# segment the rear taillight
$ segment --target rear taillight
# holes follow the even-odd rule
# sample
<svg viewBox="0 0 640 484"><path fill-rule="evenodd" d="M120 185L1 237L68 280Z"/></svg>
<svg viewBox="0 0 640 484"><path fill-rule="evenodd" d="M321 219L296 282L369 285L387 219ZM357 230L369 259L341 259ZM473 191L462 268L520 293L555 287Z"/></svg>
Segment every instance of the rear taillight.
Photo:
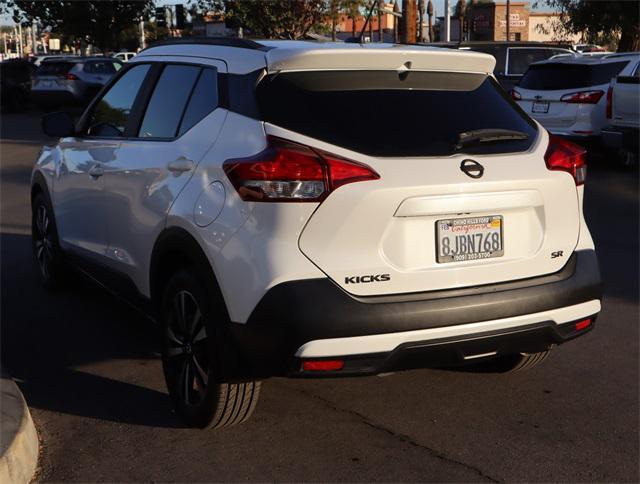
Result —
<svg viewBox="0 0 640 484"><path fill-rule="evenodd" d="M581 185L585 182L586 176L586 150L580 146L562 138L550 135L548 148L545 154L545 159L548 169L555 170L565 171L571 174L575 181L576 185Z"/></svg>
<svg viewBox="0 0 640 484"><path fill-rule="evenodd" d="M75 81L80 79L75 75L71 73L69 73L65 75L66 80L71 80Z"/></svg>
<svg viewBox="0 0 640 484"><path fill-rule="evenodd" d="M315 202L323 200L330 192L345 184L363 181L379 179L379 175L372 169L366 165L339 157L329 153L283 139L269 136L267 149L249 158L227 160L223 165L225 172L243 200L261 202Z"/></svg>
<svg viewBox="0 0 640 484"><path fill-rule="evenodd" d="M606 118L608 119L612 119L612 112L613 90L613 86L609 86L606 97Z"/></svg>
<svg viewBox="0 0 640 484"><path fill-rule="evenodd" d="M522 99L522 97L520 93L517 90L513 89L510 92L512 99L517 101Z"/></svg>
<svg viewBox="0 0 640 484"><path fill-rule="evenodd" d="M585 91L572 93L564 95L559 99L563 102L570 103L593 104L596 104L601 98L604 94L604 91L598 90L594 91Z"/></svg>

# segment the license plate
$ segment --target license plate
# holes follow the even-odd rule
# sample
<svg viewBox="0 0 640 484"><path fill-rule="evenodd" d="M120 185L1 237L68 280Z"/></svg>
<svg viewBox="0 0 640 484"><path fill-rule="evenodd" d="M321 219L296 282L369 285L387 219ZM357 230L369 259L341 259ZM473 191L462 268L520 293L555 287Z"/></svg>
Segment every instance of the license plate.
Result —
<svg viewBox="0 0 640 484"><path fill-rule="evenodd" d="M503 217L499 215L491 216L449 219L436 221L437 259L438 263L456 262L485 259L503 256Z"/></svg>
<svg viewBox="0 0 640 484"><path fill-rule="evenodd" d="M532 112L535 113L548 113L549 109L549 105L550 105L548 101L537 101L532 103Z"/></svg>

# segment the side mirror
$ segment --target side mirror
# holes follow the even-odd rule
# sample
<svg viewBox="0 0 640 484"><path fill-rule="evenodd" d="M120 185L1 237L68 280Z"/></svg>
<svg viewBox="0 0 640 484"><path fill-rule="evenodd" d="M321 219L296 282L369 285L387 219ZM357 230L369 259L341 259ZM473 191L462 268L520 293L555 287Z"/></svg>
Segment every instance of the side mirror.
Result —
<svg viewBox="0 0 640 484"><path fill-rule="evenodd" d="M67 137L75 135L75 126L73 118L68 112L56 112L44 115L42 119L42 129L45 134L52 137Z"/></svg>

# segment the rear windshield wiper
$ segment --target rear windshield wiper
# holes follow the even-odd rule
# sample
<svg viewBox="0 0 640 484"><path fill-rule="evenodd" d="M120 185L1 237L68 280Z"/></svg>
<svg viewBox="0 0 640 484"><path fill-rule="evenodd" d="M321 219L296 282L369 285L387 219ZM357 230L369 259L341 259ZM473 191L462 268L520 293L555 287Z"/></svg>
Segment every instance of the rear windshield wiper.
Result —
<svg viewBox="0 0 640 484"><path fill-rule="evenodd" d="M470 144L501 141L516 140L525 140L529 138L528 134L524 132L514 130L502 129L481 129L462 132L457 135L456 143L452 146L454 150L459 150L464 146Z"/></svg>

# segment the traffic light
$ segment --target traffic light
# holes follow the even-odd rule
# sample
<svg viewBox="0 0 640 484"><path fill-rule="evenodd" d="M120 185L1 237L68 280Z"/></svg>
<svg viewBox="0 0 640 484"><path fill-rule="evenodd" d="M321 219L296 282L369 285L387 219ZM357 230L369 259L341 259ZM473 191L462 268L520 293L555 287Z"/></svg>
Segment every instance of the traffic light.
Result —
<svg viewBox="0 0 640 484"><path fill-rule="evenodd" d="M179 30L181 30L185 28L186 21L185 10L183 5L182 4L179 4L175 5L175 28Z"/></svg>
<svg viewBox="0 0 640 484"><path fill-rule="evenodd" d="M167 26L166 19L166 15L165 8L163 7L159 7L155 9L156 26L161 27L165 27Z"/></svg>

